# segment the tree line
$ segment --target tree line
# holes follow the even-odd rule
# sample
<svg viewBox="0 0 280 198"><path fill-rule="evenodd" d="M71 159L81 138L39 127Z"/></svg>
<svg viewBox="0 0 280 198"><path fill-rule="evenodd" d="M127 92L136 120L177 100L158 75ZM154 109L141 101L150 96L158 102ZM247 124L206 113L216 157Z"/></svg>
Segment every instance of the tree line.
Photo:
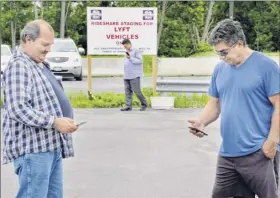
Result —
<svg viewBox="0 0 280 198"><path fill-rule="evenodd" d="M212 0L206 1L148 1L95 1L91 2L85 1L66 1L62 2L58 1L45 1L41 0L38 4L30 1L0 1L0 39L1 43L8 44L12 46L18 45L20 31L23 27L25 23L34 19L42 18L49 22L54 28L56 37L70 37L75 41L77 45L87 49L87 22L86 13L87 7L158 7L158 55L169 57L186 57L195 53L208 51L212 49L207 43L207 37L210 30L222 19L229 18L230 3ZM234 1L233 16L234 20L240 21L243 26L247 40L248 45L255 50L264 51L280 51L280 1Z"/></svg>

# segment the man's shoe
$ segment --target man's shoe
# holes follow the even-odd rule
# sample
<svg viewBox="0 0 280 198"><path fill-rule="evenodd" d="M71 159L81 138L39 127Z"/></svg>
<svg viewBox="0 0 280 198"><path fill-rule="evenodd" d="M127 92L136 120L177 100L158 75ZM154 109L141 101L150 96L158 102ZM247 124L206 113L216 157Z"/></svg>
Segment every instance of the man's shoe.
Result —
<svg viewBox="0 0 280 198"><path fill-rule="evenodd" d="M147 107L148 106L142 106L140 109L140 111L145 111Z"/></svg>
<svg viewBox="0 0 280 198"><path fill-rule="evenodd" d="M131 111L132 109L133 108L126 107L124 108L122 108L121 111Z"/></svg>

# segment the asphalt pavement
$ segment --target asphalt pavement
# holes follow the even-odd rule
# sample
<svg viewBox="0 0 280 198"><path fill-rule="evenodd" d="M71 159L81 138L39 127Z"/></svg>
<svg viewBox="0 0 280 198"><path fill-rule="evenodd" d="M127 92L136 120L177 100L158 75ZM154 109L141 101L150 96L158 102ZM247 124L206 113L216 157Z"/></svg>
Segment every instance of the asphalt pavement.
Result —
<svg viewBox="0 0 280 198"><path fill-rule="evenodd" d="M141 112L137 109L130 112L120 112L119 109L75 109L75 115L77 122L84 120L89 122L82 126L74 136L75 157L64 161L64 198L209 198L214 180L215 173L216 157L220 141L217 122L209 126L206 131L210 135L202 140L189 134L186 120L196 116L201 111L198 109L186 109L164 110L158 111L150 109L145 112ZM1 166L1 197L6 198L10 198L14 197L17 190L17 178L14 173L12 164Z"/></svg>
<svg viewBox="0 0 280 198"><path fill-rule="evenodd" d="M84 121L88 121L87 124L83 125L73 136L76 157L64 160L64 198L210 198L215 175L217 154L220 146L219 120L208 126L205 131L209 135L201 139L193 136L188 131L188 127L187 120L197 117L202 109L188 109L156 110L148 109L148 111L140 112L138 108L130 112L120 112L119 109L75 109L75 118L77 122ZM12 164L1 165L1 197L6 198L14 198L17 190L17 177L15 176Z"/></svg>

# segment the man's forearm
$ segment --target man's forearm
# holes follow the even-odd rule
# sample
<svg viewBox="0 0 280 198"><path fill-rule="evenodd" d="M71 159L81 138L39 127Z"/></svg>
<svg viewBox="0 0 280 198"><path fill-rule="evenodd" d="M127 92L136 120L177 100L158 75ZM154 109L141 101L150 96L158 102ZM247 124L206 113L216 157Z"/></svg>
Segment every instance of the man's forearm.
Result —
<svg viewBox="0 0 280 198"><path fill-rule="evenodd" d="M54 127L53 126L53 125L55 118L56 117L47 113L36 110L26 105L22 102L15 102L12 104L7 106L7 110L9 114L10 118L11 118L28 126L35 127L46 128L46 129Z"/></svg>
<svg viewBox="0 0 280 198"><path fill-rule="evenodd" d="M206 126L218 119L220 112L220 108L218 99L214 99L212 98L207 104L200 115L198 119Z"/></svg>
<svg viewBox="0 0 280 198"><path fill-rule="evenodd" d="M275 142L276 143L278 143L280 136L280 118L279 113L280 115L279 107L275 108L272 118L271 123L271 125L270 132L268 138L269 139Z"/></svg>

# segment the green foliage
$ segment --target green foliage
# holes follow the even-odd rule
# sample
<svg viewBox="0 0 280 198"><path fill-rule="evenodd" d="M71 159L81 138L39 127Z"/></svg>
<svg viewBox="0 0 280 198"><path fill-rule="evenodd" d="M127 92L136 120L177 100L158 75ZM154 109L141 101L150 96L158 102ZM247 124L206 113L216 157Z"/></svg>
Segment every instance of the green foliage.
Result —
<svg viewBox="0 0 280 198"><path fill-rule="evenodd" d="M144 68L144 73L152 73L152 56L147 56L149 55L145 56L144 54L143 59L143 68L144 66L143 70Z"/></svg>
<svg viewBox="0 0 280 198"><path fill-rule="evenodd" d="M61 7L61 3L58 1L52 1L48 2L48 1L43 3L43 9L39 9L40 11L40 18L42 18L50 23L55 31L55 36L58 37L59 37L60 25L60 19L61 11L60 13Z"/></svg>
<svg viewBox="0 0 280 198"><path fill-rule="evenodd" d="M197 44L197 46L196 53L207 52L213 51L213 47L208 44L208 43L201 42Z"/></svg>
<svg viewBox="0 0 280 198"><path fill-rule="evenodd" d="M125 95L116 93L102 93L94 94L94 100L89 100L88 95L84 92L81 91L77 93L71 92L67 93L68 97L73 108L117 108L125 106ZM175 97L175 101L174 108L202 108L206 105L209 100L209 96L206 94L192 94L188 96L187 94L178 94L172 93L167 95ZM148 103L151 105L151 99L149 98L153 96L152 88L144 88L142 91L146 98ZM133 107L140 107L141 104L135 95L133 95ZM0 102L0 108L4 104L2 99ZM156 96L159 96L158 92Z"/></svg>
<svg viewBox="0 0 280 198"><path fill-rule="evenodd" d="M279 15L280 11L280 2L274 1L238 1L234 3L234 15L235 19L241 22L248 43L250 47L256 50L261 51L280 51L280 19ZM217 2L214 7L213 17L218 21L223 19L228 16L229 3L223 2ZM214 22L212 28L215 24Z"/></svg>
<svg viewBox="0 0 280 198"><path fill-rule="evenodd" d="M15 1L13 3L13 7L11 10L11 2L9 1L2 1L0 5L2 10L1 14L0 27L2 43L11 45L12 47L11 28L11 22L15 20L16 28L16 41L17 43L20 37L20 32L25 23L33 19L34 18L34 14L32 12L33 6L31 2L27 2Z"/></svg>
<svg viewBox="0 0 280 198"><path fill-rule="evenodd" d="M209 100L209 96L205 94L197 94L195 93L188 97L186 94L172 94L170 95L175 97L175 107L178 108L202 108L206 105Z"/></svg>
<svg viewBox="0 0 280 198"><path fill-rule="evenodd" d="M169 1L165 15L159 46L158 55L166 57L186 57L191 56L197 53L202 53L213 50L207 44L202 42L201 38L205 27L209 1L197 0L199 1ZM241 22L250 47L256 50L263 51L280 51L280 19L279 15L280 11L280 1L234 1L234 18ZM107 7L111 6L111 2L107 1L77 1L74 3L67 1L67 13L65 29L65 36L73 38L77 45L87 49L87 22L86 15L87 7L99 7L97 6ZM14 1L14 8L10 9L11 1L0 1L0 8L2 11L0 25L2 43L12 44L11 35L11 21L16 21L16 40L19 41L19 34L25 23L34 19L34 4L30 1ZM54 28L56 36L59 36L60 27L61 1L48 1L44 0L41 7L37 7L38 11L39 17L48 21ZM215 1L212 14L210 30L221 20L229 17L229 3L225 1ZM158 23L161 18L162 1L116 1L116 7L158 7ZM145 70L150 71L150 59L146 59L149 63Z"/></svg>
<svg viewBox="0 0 280 198"><path fill-rule="evenodd" d="M74 108L116 108L121 107L125 105L125 94L109 93L102 93L94 94L94 100L89 100L87 94L83 92L75 93L71 93L71 91L68 95L68 96L73 107ZM209 96L205 94L194 94L190 96L188 96L185 94L169 94L170 96L174 96L175 98L175 108L201 108L205 106L209 99ZM152 89L148 88L144 88L142 91L146 98L148 103L151 104L150 96L151 97L153 96ZM133 107L140 107L140 103L138 99L137 99L135 95L133 95ZM159 94L156 95L159 96Z"/></svg>

